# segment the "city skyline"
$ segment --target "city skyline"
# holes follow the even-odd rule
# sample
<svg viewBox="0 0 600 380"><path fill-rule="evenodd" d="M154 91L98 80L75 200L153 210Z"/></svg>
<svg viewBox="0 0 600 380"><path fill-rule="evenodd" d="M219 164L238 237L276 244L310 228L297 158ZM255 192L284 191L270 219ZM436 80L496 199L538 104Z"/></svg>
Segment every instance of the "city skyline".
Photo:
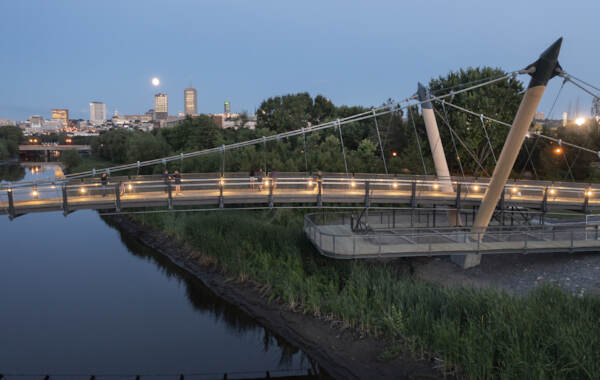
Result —
<svg viewBox="0 0 600 380"><path fill-rule="evenodd" d="M0 63L5 78L0 96L0 118L23 120L34 114L48 115L54 107L69 109L72 118L85 118L89 99L98 99L122 113L140 113L152 107L152 97L157 91L177 95L192 82L198 84L198 112L219 113L224 99L232 100L233 112L256 110L262 100L279 95L302 92L325 95L338 105L379 105L388 98L401 99L414 94L417 84L461 68L488 65L510 71L522 68L535 60L539 50L561 35L566 38L560 64L568 71L597 85L600 81L593 65L600 53L590 45L590 31L579 26L593 24L600 5L590 1L571 4L566 15L562 4L537 1L525 3L513 1L483 5L472 0L456 4L434 1L426 18L418 5L377 2L373 4L322 3L282 4L275 2L206 5L177 0L163 12L159 1L89 4L66 0L52 5L42 1L1 3L0 12L9 15L0 27L5 34L21 29L19 25L28 24L19 40L6 40L3 53L12 58ZM579 98L582 112L589 113L591 100L571 85L566 85L552 117L556 118ZM548 113L560 85L558 80L552 82L539 110ZM171 113L185 112L183 96L172 96ZM165 48L160 54L148 55L156 42ZM528 15L537 13L541 6L545 9L543 17L532 20ZM57 16L69 18L70 23L49 23ZM199 14L212 14L202 23L193 22ZM150 79L156 76L162 81L157 89L151 85ZM111 19L111 31L104 29L106 19ZM56 44L65 45L68 49L52 49ZM206 51L218 59L205 59ZM510 20L511 29L499 20ZM87 40L96 41L92 46L85 44ZM119 44L114 44L115 38L123 38Z"/></svg>

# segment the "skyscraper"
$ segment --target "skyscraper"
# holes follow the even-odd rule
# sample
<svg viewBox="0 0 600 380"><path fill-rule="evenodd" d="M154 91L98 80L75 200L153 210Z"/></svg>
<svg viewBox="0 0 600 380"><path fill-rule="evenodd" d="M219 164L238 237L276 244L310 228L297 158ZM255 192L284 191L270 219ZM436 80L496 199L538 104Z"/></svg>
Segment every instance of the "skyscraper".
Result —
<svg viewBox="0 0 600 380"><path fill-rule="evenodd" d="M89 119L92 124L103 124L106 120L106 106L104 103L100 102L91 102L90 105L90 119Z"/></svg>
<svg viewBox="0 0 600 380"><path fill-rule="evenodd" d="M224 104L224 113L226 114L227 118L231 112L231 106L229 101L225 101Z"/></svg>
<svg viewBox="0 0 600 380"><path fill-rule="evenodd" d="M193 115L197 114L197 92L195 88L193 88L189 87L184 90L184 111L185 115Z"/></svg>
<svg viewBox="0 0 600 380"><path fill-rule="evenodd" d="M69 116L69 112L68 109L52 109L52 119L55 120L60 120L61 123L63 128L66 128L68 125Z"/></svg>
<svg viewBox="0 0 600 380"><path fill-rule="evenodd" d="M155 105L154 109L155 119L160 120L166 120L168 115L168 98L167 94L165 94L159 93L155 95Z"/></svg>

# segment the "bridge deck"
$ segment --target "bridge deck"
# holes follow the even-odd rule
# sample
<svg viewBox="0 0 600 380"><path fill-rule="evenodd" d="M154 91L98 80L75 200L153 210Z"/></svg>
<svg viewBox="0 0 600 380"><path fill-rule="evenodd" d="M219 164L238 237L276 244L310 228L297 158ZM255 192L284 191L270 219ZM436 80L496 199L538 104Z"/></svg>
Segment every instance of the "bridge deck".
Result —
<svg viewBox="0 0 600 380"><path fill-rule="evenodd" d="M479 205L487 185L483 180L455 182L453 192L442 192L436 180L410 180L391 178L373 178L351 179L340 177L323 180L320 195L317 184L308 178L278 178L275 185L265 182L260 191L258 182L250 182L247 177L220 178L186 178L181 185L181 192L175 192L175 185L171 184L171 197L167 190L167 186L154 175L131 180L124 177L118 182L103 186L97 181L64 184L67 196L66 203L69 210L88 209L104 209L119 208L163 207L170 203L174 206L209 205L288 204L364 204L367 199L370 204L421 205L447 205L454 208L459 202L461 207ZM592 189L584 184L574 184L568 187L542 183L533 184L507 185L504 201L506 206L540 208L545 201L546 207L581 210L585 208L592 209L600 206L600 189ZM25 213L63 210L65 206L61 185L47 184L28 187L17 187L0 191L0 213L21 214ZM115 192L115 186L120 186L119 196Z"/></svg>

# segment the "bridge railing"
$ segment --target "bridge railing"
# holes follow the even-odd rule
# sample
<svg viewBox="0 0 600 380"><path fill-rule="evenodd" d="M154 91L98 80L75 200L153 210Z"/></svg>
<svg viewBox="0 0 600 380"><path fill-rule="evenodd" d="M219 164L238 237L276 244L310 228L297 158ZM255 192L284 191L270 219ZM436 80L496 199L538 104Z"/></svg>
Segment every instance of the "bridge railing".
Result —
<svg viewBox="0 0 600 380"><path fill-rule="evenodd" d="M397 228L387 231L372 231L361 233L352 233L350 224L354 222L358 216L347 213L329 213L329 215L320 213L306 215L304 229L307 236L322 254L330 257L348 259L354 258L416 256L479 254L597 251L600 249L600 225L585 226L585 222L552 225L522 226L491 226L483 233L473 233L466 227L427 227L423 219L418 223L414 223L414 227ZM380 218L385 226L383 215L391 216L389 212L375 213L375 219ZM400 212L396 217L400 219Z"/></svg>

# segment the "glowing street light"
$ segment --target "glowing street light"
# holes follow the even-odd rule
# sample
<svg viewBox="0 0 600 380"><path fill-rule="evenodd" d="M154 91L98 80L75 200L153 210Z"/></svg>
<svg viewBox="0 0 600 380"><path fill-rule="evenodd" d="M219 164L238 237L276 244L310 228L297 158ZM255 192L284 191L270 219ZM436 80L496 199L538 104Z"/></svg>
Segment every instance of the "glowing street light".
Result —
<svg viewBox="0 0 600 380"><path fill-rule="evenodd" d="M392 152L392 156L395 157L397 157L397 152Z"/></svg>
<svg viewBox="0 0 600 380"><path fill-rule="evenodd" d="M554 149L554 153L557 154L561 154L563 151L561 147L557 147Z"/></svg>
<svg viewBox="0 0 600 380"><path fill-rule="evenodd" d="M585 123L586 119L583 117L579 117L575 119L575 123L577 126L581 126Z"/></svg>

